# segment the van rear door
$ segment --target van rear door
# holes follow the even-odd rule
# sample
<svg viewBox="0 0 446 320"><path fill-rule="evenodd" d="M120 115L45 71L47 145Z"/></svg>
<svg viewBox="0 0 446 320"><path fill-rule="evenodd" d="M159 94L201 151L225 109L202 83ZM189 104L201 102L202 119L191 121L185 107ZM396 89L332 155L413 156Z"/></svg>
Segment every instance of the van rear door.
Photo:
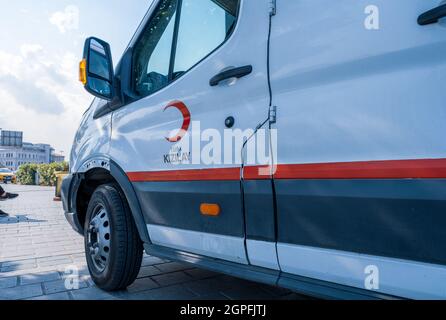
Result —
<svg viewBox="0 0 446 320"><path fill-rule="evenodd" d="M296 1L278 0L271 38L271 61L273 100L278 109L277 171L274 176L277 197L278 257L283 272L410 298L446 298L444 287L446 279L446 253L444 247L446 216L446 179L446 19L422 26L417 21L420 15L441 5L440 0L351 0L329 1L324 0Z"/></svg>

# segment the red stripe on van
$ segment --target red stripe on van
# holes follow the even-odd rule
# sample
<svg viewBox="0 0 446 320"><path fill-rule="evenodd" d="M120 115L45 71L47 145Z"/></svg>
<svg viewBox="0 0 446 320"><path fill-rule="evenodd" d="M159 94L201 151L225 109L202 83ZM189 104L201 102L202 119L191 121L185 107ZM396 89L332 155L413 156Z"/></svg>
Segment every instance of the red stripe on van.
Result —
<svg viewBox="0 0 446 320"><path fill-rule="evenodd" d="M272 179L272 175L270 174L272 169L268 166L246 166L244 169L243 175L245 180L261 180Z"/></svg>
<svg viewBox="0 0 446 320"><path fill-rule="evenodd" d="M446 159L422 159L418 160L395 160L352 162L308 164L288 164L278 165L274 177L276 179L412 179L435 179L446 178ZM194 181L232 181L240 179L240 168L215 168L217 169L180 170L145 172L130 172L127 174L131 182ZM263 175L264 171L267 167L259 166L246 166L244 173L244 179L249 180L260 180L271 179L271 175Z"/></svg>
<svg viewBox="0 0 446 320"><path fill-rule="evenodd" d="M334 163L278 165L277 170L274 176L277 179L399 179L422 178L430 179L441 178L446 178L446 159L423 159L419 160L395 160L375 161Z"/></svg>
<svg viewBox="0 0 446 320"><path fill-rule="evenodd" d="M218 168L214 169L208 169L186 170L159 171L147 172L130 172L127 174L131 182L152 182L185 181L225 181L240 180L240 168Z"/></svg>

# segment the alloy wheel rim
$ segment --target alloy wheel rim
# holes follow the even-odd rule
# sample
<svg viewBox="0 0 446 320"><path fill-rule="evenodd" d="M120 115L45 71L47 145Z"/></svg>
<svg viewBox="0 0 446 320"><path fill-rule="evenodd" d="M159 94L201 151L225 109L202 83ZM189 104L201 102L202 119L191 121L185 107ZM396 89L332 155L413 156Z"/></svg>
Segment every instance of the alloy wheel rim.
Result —
<svg viewBox="0 0 446 320"><path fill-rule="evenodd" d="M102 206L98 206L95 210L90 221L88 229L87 246L87 254L89 254L93 263L98 272L103 272L107 266L109 261L110 247L110 240L111 236L110 231L110 222L109 215L106 209Z"/></svg>

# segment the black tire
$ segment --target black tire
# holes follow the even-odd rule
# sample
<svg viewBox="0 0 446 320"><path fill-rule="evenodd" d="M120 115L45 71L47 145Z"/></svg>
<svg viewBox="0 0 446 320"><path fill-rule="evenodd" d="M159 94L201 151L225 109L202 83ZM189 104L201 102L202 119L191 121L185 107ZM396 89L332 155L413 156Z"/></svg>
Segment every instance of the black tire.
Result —
<svg viewBox="0 0 446 320"><path fill-rule="evenodd" d="M120 191L119 187L113 184L101 185L96 189L89 203L86 215L84 230L84 238L87 264L90 272L91 277L95 284L100 288L107 291L112 291L124 289L134 282L139 272L142 260L143 252L143 247L136 228L135 224L125 197ZM90 221L94 218L95 210L100 207L104 208L108 213L109 225L109 245L110 245L107 262L102 271L98 268L92 255L90 254L89 235Z"/></svg>

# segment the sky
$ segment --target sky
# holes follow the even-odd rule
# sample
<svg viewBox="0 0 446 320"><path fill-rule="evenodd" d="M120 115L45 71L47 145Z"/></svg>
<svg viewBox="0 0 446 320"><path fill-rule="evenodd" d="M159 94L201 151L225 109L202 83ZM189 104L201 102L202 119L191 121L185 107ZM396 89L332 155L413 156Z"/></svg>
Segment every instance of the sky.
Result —
<svg viewBox="0 0 446 320"><path fill-rule="evenodd" d="M26 142L51 144L58 152L62 151L68 157L74 136L84 112L92 101L92 96L85 91L78 79L78 64L82 57L84 40L89 36L96 36L110 43L114 62L116 64L153 0L132 0L128 2L120 0L20 0L12 1L0 0L2 16L0 23L0 129L23 131Z"/></svg>

